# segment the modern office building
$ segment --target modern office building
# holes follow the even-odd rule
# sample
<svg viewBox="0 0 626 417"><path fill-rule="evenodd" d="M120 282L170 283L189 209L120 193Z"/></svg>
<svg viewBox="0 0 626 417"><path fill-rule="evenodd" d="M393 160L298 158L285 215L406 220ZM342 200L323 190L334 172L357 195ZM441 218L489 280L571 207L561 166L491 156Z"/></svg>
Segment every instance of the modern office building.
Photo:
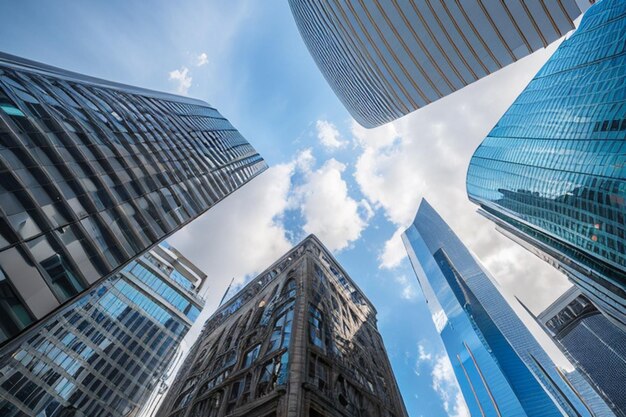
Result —
<svg viewBox="0 0 626 417"><path fill-rule="evenodd" d="M467 190L470 200L480 205L480 212L496 223L505 234L562 270L582 292L605 315L626 330L626 90L625 86L626 58L623 49L626 36L626 2L619 0L602 0L588 10L575 33L565 40L504 115L475 152L471 160L467 176Z"/></svg>
<svg viewBox="0 0 626 417"><path fill-rule="evenodd" d="M178 345L197 317L205 302L197 294L207 276L174 249L166 246L158 246L131 262L120 272L91 288L89 292L80 296L4 346L0 351L0 414L4 417L105 417L136 416L149 405L148 401L177 356Z"/></svg>
<svg viewBox="0 0 626 417"><path fill-rule="evenodd" d="M334 91L357 122L366 127L374 127L394 120L447 95L452 93L553 42L575 27L572 22L589 6L590 0L527 1L523 0L490 1L476 0L450 1L435 0L421 1L405 1L391 0L369 1L360 0L338 1L289 0L292 12L302 37L317 65Z"/></svg>
<svg viewBox="0 0 626 417"><path fill-rule="evenodd" d="M538 316L537 320L575 366L592 384L609 405L618 417L626 417L626 387L624 383L626 379L626 333L603 316L595 307L576 287L572 287Z"/></svg>
<svg viewBox="0 0 626 417"><path fill-rule="evenodd" d="M568 378L567 374L556 366L511 306L493 279L432 207L423 199L413 223L403 235L403 240L437 329L440 334L471 415L476 416L525 416L529 417L568 416L606 416L614 415L584 379Z"/></svg>
<svg viewBox="0 0 626 417"><path fill-rule="evenodd" d="M201 101L104 81L0 53L0 345L83 292L201 214L266 168L266 164L250 145L216 109Z"/></svg>
<svg viewBox="0 0 626 417"><path fill-rule="evenodd" d="M221 416L274 417L368 416L373 417L407 416L382 340L376 326L376 310L319 240L311 235L250 282L219 308L206 324L202 334L185 362L157 416L186 417L194 416L213 417Z"/></svg>

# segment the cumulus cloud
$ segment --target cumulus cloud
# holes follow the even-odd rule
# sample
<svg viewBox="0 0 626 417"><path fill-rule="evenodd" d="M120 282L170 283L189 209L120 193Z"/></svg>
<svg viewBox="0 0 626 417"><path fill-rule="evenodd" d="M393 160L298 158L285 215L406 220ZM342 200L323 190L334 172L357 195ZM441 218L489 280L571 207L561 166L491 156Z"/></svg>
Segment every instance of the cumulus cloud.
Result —
<svg viewBox="0 0 626 417"><path fill-rule="evenodd" d="M348 143L342 139L340 134L335 125L325 120L318 120L316 123L317 136L323 146L328 150L332 150L342 148Z"/></svg>
<svg viewBox="0 0 626 417"><path fill-rule="evenodd" d="M188 91L192 84L192 78L187 67L184 66L179 69L174 70L169 73L169 80L174 82L176 85L176 89L177 93L184 95L188 95Z"/></svg>
<svg viewBox="0 0 626 417"><path fill-rule="evenodd" d="M419 343L421 344L418 344L418 361L421 362L430 362L433 358L432 354L427 352L423 344Z"/></svg>
<svg viewBox="0 0 626 417"><path fill-rule="evenodd" d="M344 164L332 158L316 169L311 168L315 161L309 150L304 152L297 157L297 165L303 172L305 178L303 183L294 190L292 203L300 209L305 221L303 229L306 233L315 233L329 249L333 251L344 249L353 241L359 238L363 229L367 226L367 222L371 216L371 209L366 202L359 202L350 196L347 183L342 177L346 168Z"/></svg>
<svg viewBox="0 0 626 417"><path fill-rule="evenodd" d="M208 274L209 286L207 310L213 310L231 279L235 277L236 283L242 283L246 275L261 271L290 249L291 245L287 238L281 217L286 209L293 164L282 164L270 168L219 203L202 216L174 235L168 241ZM197 245L200 240L203 245Z"/></svg>
<svg viewBox="0 0 626 417"><path fill-rule="evenodd" d="M431 374L432 378L432 387L442 399L444 409L450 417L470 417L469 411L457 383L452 366L447 356L443 354L436 357L433 369Z"/></svg>
<svg viewBox="0 0 626 417"><path fill-rule="evenodd" d="M532 299L531 307L544 307L563 287L565 281L562 275L495 231L493 224L476 213L477 207L468 201L465 189L465 178L470 159L475 149L552 52L551 46L453 94L392 123L373 129L365 129L353 122L351 132L360 154L357 160L354 177L362 193L375 208L382 209L385 217L398 228L381 249L379 261L381 268L393 268L399 265L406 256L400 235L412 221L422 196L427 198L460 237L493 271L499 282L526 300Z"/></svg>
<svg viewBox="0 0 626 417"><path fill-rule="evenodd" d="M207 53L203 52L197 56L196 59L196 66L200 67L207 64L208 62L208 57Z"/></svg>

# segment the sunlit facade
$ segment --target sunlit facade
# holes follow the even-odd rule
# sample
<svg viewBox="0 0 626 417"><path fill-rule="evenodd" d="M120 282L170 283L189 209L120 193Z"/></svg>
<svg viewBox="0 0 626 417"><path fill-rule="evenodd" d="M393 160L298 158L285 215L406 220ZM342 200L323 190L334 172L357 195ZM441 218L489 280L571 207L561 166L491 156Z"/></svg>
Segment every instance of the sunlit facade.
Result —
<svg viewBox="0 0 626 417"><path fill-rule="evenodd" d="M0 53L0 345L75 297L201 214L266 168L265 163L251 146L216 109L201 101L100 80Z"/></svg>
<svg viewBox="0 0 626 417"><path fill-rule="evenodd" d="M414 222L403 235L403 241L450 360L471 416L525 416L532 417L613 415L604 402L598 400L597 395L584 380L576 380L576 388L572 389L566 374L558 369L510 305L493 279L438 214L426 201L422 200Z"/></svg>
<svg viewBox="0 0 626 417"><path fill-rule="evenodd" d="M148 401L154 391L159 389L163 379L177 355L180 342L198 316L204 304L198 293L206 276L174 249L159 246L130 263L121 271L47 318L0 350L0 415L4 417L137 416L140 411L149 407Z"/></svg>
<svg viewBox="0 0 626 417"><path fill-rule="evenodd" d="M235 416L260 417L312 417L333 416L356 417L408 417L380 335L377 330L375 309L319 240L311 235L250 282L219 308L209 320L181 369L157 416L162 417L212 417Z"/></svg>
<svg viewBox="0 0 626 417"><path fill-rule="evenodd" d="M327 1L289 0L290 6L300 33L314 60L334 91L357 122L366 127L374 127L394 120L462 88L548 45L574 28L573 22L592 1L587 0L529 1L524 0L490 1L475 0L453 1L406 1L390 0L368 1Z"/></svg>
<svg viewBox="0 0 626 417"><path fill-rule="evenodd" d="M470 199L481 207L480 212L493 221L509 236L566 273L570 279L606 316L626 329L626 91L624 80L626 61L624 50L626 34L626 2L619 0L602 0L588 10L576 32L564 41L476 150L471 160L467 176L467 189Z"/></svg>
<svg viewBox="0 0 626 417"><path fill-rule="evenodd" d="M603 316L595 307L576 287L573 287L537 316L537 320L554 340L564 353L580 371L596 388L618 417L626 417L626 355L626 333Z"/></svg>

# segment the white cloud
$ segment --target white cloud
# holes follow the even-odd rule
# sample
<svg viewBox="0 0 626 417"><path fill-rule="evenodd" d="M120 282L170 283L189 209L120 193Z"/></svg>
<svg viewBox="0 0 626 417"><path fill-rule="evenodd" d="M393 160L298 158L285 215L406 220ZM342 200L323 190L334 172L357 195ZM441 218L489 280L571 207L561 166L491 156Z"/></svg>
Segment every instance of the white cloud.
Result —
<svg viewBox="0 0 626 417"><path fill-rule="evenodd" d="M296 205L301 211L305 221L303 229L306 233L315 233L331 251L341 250L347 247L353 241L359 238L362 231L367 225L371 212L368 204L356 201L349 194L348 186L342 176L346 166L333 158L326 161L319 169L312 169L314 160L309 150L304 152L297 157L298 165L305 175L305 182L294 190L292 205Z"/></svg>
<svg viewBox="0 0 626 417"><path fill-rule="evenodd" d="M470 413L464 400L455 377L452 366L448 358L444 353L436 357L434 366L431 374L432 378L432 387L442 399L444 409L450 417L470 417Z"/></svg>
<svg viewBox="0 0 626 417"><path fill-rule="evenodd" d="M494 230L494 224L476 213L477 207L468 200L465 189L466 172L472 154L498 120L551 53L553 45L453 94L394 122L375 129L365 129L353 122L351 130L360 154L357 160L354 177L362 193L375 208L382 209L385 217L398 228L381 249L379 260L381 268L395 268L407 255L399 236L413 220L421 198L426 197L459 236L489 267L493 267L496 278L524 300L528 300L531 308L543 307L564 288L565 277Z"/></svg>
<svg viewBox="0 0 626 417"><path fill-rule="evenodd" d="M196 59L196 66L200 67L207 64L208 62L208 57L207 53L203 52L197 56Z"/></svg>
<svg viewBox="0 0 626 417"><path fill-rule="evenodd" d="M340 134L335 125L325 120L318 120L316 123L317 136L323 146L328 150L332 150L342 148L348 143L342 139Z"/></svg>
<svg viewBox="0 0 626 417"><path fill-rule="evenodd" d="M419 345L418 343L418 361L421 362L430 362L433 358L432 354L427 352L424 346L420 343Z"/></svg>
<svg viewBox="0 0 626 417"><path fill-rule="evenodd" d="M237 283L242 283L246 275L262 271L293 246L287 239L281 217L286 209L293 164L283 164L272 167L226 198L203 215L174 235L169 240L171 244L207 273L210 287L208 297L207 310L213 310L231 279L235 278Z"/></svg>
<svg viewBox="0 0 626 417"><path fill-rule="evenodd" d="M417 297L417 289L414 280L409 279L406 275L400 275L395 278L395 281L399 284L402 298L406 300L415 300Z"/></svg>
<svg viewBox="0 0 626 417"><path fill-rule="evenodd" d="M188 91L192 84L192 78L187 67L184 66L179 69L171 71L169 74L169 80L176 82L176 89L177 93L184 95L188 95Z"/></svg>

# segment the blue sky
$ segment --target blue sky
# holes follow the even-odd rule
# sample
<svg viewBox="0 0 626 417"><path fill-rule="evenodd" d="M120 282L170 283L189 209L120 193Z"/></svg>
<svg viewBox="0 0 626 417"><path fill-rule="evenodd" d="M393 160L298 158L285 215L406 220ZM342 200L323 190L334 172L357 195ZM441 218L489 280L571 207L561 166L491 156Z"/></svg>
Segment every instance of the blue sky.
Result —
<svg viewBox="0 0 626 417"><path fill-rule="evenodd" d="M318 71L299 35L286 0L216 2L207 0L161 1L23 1L0 4L0 50L89 75L163 91L177 92L205 100L218 108L264 157L271 168L169 240L208 273L211 281L205 318L215 307L232 276L238 284L262 270L311 231L317 234L377 307L380 328L410 416L464 416L451 371L399 239L399 233L410 222L422 196L427 198L491 271L508 294L516 294L537 313L569 286L562 276L494 231L491 224L477 215L465 195L464 178L471 153L555 48L539 52L394 123L369 131L355 124Z"/></svg>

